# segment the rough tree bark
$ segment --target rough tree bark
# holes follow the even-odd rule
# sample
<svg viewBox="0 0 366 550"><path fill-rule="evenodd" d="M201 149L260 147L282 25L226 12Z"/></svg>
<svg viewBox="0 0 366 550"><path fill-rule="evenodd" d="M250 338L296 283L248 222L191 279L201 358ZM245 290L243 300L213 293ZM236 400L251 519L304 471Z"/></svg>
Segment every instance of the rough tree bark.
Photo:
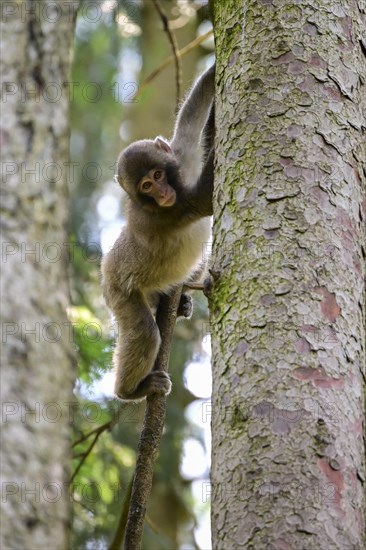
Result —
<svg viewBox="0 0 366 550"><path fill-rule="evenodd" d="M365 5L364 1L312 0L306 3L281 0L216 0L215 5L216 42L218 59L217 82L222 98L216 102L217 147L216 218L214 233L213 271L216 279L211 301L213 354L213 410L212 511L213 549L245 549L360 550L364 548L365 496L364 423L365 339L366 89Z"/></svg>
<svg viewBox="0 0 366 550"><path fill-rule="evenodd" d="M68 90L65 84L69 81L70 51L77 2L37 1L1 2L1 33L2 115L1 125L2 175L2 370L1 380L3 405L2 454L2 505L1 548L38 549L68 548L68 496L65 467L70 459L69 447L72 388L74 377L71 355L71 331L66 315L69 295L67 283L67 241L66 225L68 210L67 194L68 154Z"/></svg>

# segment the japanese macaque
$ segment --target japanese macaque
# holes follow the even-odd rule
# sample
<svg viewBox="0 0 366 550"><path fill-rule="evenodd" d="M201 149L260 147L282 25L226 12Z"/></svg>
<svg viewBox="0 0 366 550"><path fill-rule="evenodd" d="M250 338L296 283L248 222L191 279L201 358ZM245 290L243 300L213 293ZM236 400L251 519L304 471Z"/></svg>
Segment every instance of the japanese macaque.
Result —
<svg viewBox="0 0 366 550"><path fill-rule="evenodd" d="M160 293L166 293L183 282L196 280L203 271L202 258L204 243L209 240L212 209L214 151L213 147L214 127L214 87L215 65L199 77L183 103L176 120L173 138L170 142L161 137L134 142L119 155L116 179L128 195L127 223L114 245L102 261L102 279L103 291L107 304L115 316L118 328L118 340L115 347L113 360L116 371L115 395L125 400L137 400L153 393L169 394L172 384L167 373L152 369L162 340L153 313ZM182 311L189 309L189 301L183 293L181 304Z"/></svg>

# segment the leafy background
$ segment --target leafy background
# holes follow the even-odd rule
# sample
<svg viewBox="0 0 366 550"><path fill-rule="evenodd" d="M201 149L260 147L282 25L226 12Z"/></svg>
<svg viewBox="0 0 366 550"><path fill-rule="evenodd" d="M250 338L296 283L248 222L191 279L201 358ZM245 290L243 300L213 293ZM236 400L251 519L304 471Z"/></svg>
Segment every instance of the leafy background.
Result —
<svg viewBox="0 0 366 550"><path fill-rule="evenodd" d="M78 359L78 372L73 419L75 438L71 491L73 506L72 531L72 548L103 549L114 548L133 472L144 404L119 404L112 396L111 356L113 343L113 322L101 296L99 268L101 253L107 251L117 236L123 223L123 194L113 180L115 162L120 150L133 140L163 135L171 137L176 106L175 64L166 68L146 87L140 89L141 81L173 53L152 0L136 1L90 0L82 2L77 21L70 91L71 117L71 209L70 218L71 282L72 306L69 314L74 327L74 341ZM152 494L147 512L143 544L145 550L209 548L207 532L208 504L206 496L208 475L207 431L210 385L207 373L208 357L201 340L207 325L207 306L204 298L196 293L193 319L180 321L176 328L170 364L173 390L168 400L166 425L156 467ZM210 29L208 7L204 1L166 0L159 3L168 16L180 49ZM183 91L187 89L193 80L213 60L213 41L209 39L182 58ZM193 386L184 379L195 381L195 393L191 392ZM107 424L118 415L118 422Z"/></svg>

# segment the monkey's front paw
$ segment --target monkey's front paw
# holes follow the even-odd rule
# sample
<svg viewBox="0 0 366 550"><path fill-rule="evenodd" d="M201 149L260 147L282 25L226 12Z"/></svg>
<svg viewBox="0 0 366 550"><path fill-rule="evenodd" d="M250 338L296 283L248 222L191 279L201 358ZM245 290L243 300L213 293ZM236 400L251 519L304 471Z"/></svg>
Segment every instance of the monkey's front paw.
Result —
<svg viewBox="0 0 366 550"><path fill-rule="evenodd" d="M190 318L192 314L193 310L193 304L192 297L187 294L183 293L181 296L180 301L177 312L177 316L180 317Z"/></svg>

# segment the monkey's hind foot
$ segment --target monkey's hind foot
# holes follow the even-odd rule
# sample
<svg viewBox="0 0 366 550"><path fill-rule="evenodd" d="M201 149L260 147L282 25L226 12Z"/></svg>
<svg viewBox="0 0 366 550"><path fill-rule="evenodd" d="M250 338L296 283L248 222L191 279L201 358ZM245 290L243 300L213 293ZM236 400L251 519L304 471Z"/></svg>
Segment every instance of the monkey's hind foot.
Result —
<svg viewBox="0 0 366 550"><path fill-rule="evenodd" d="M163 371L153 371L147 376L146 376L132 392L127 392L122 388L115 388L115 393L117 397L123 400L132 401L141 400L147 396L147 395L156 394L168 395L171 391L172 385L169 375Z"/></svg>
<svg viewBox="0 0 366 550"><path fill-rule="evenodd" d="M160 394L167 395L171 393L172 383L169 376L166 372L162 371L153 371L140 383L139 388L143 385L146 390L146 395L155 394L155 393Z"/></svg>
<svg viewBox="0 0 366 550"><path fill-rule="evenodd" d="M181 296L180 301L177 312L177 316L180 317L190 318L192 314L193 310L193 304L192 297L187 294L183 293Z"/></svg>

